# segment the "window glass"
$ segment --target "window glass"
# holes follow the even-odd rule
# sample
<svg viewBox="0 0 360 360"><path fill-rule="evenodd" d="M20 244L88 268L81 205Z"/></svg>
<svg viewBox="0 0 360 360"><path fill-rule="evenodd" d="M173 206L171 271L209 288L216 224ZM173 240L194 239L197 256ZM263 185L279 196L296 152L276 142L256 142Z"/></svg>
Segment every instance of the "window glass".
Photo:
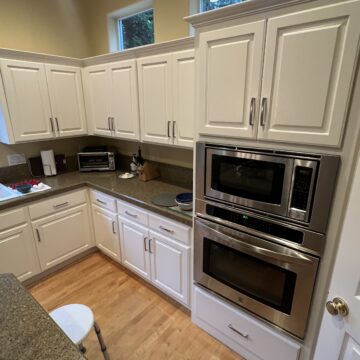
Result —
<svg viewBox="0 0 360 360"><path fill-rule="evenodd" d="M119 19L118 23L119 31L119 48L122 50L135 47L144 45L154 43L154 28L153 13L153 9L151 9L123 18Z"/></svg>
<svg viewBox="0 0 360 360"><path fill-rule="evenodd" d="M244 1L242 0L200 0L200 10L201 12L205 12L211 10L212 10L226 6Z"/></svg>

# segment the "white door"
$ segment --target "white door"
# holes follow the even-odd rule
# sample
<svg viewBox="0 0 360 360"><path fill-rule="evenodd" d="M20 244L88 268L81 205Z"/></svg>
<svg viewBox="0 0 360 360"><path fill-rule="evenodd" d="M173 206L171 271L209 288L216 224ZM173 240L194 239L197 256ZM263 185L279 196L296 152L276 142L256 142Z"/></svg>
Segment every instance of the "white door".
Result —
<svg viewBox="0 0 360 360"><path fill-rule="evenodd" d="M343 298L349 307L349 315L345 317L338 316L332 316L328 311L324 310L323 318L314 359L317 360L360 360L360 265L359 256L360 252L359 231L360 181L360 158L359 158L349 198L348 206L344 216L344 222L342 232L339 240L339 247L331 281L328 297L328 302L337 297Z"/></svg>
<svg viewBox="0 0 360 360"><path fill-rule="evenodd" d="M121 250L122 264L142 277L150 279L150 261L148 245L148 230L144 227L136 224L125 219L126 218L119 217L120 240Z"/></svg>
<svg viewBox="0 0 360 360"><path fill-rule="evenodd" d="M41 267L43 271L68 259L84 251L90 247L91 241L89 222L88 208L87 203L73 208L47 217L33 222L34 235L36 239L36 243Z"/></svg>
<svg viewBox="0 0 360 360"><path fill-rule="evenodd" d="M52 118L48 91L44 64L40 63L11 60L2 60L1 65L4 84L15 140L17 142L27 141L31 140L48 139L53 137L55 128L51 118Z"/></svg>
<svg viewBox="0 0 360 360"><path fill-rule="evenodd" d="M150 231L150 236L149 249L151 260L151 278L153 283L162 290L183 303L189 305L189 268L190 248L168 238Z"/></svg>
<svg viewBox="0 0 360 360"><path fill-rule="evenodd" d="M86 111L90 133L101 135L110 136L112 135L110 113L109 75L106 65L96 65L98 66L93 66L83 69L83 74L84 90Z"/></svg>
<svg viewBox="0 0 360 360"><path fill-rule="evenodd" d="M193 148L195 125L195 50L185 50L187 51L178 52L173 54L173 116L172 133L174 144L176 145Z"/></svg>
<svg viewBox="0 0 360 360"><path fill-rule="evenodd" d="M172 143L171 127L172 119L172 54L165 54L138 59L138 71L139 97L141 128L141 138L145 141L164 144L168 144Z"/></svg>
<svg viewBox="0 0 360 360"><path fill-rule="evenodd" d="M139 116L137 83L136 60L128 60L119 62L109 65L110 85L110 93L109 93L111 105L111 113L114 135L119 138L135 140L140 140Z"/></svg>
<svg viewBox="0 0 360 360"><path fill-rule="evenodd" d="M262 88L262 102L264 106L264 113L258 132L258 137L263 139L317 145L339 146L345 124L347 107L356 60L360 31L360 1L337 4L269 19L268 22Z"/></svg>
<svg viewBox="0 0 360 360"><path fill-rule="evenodd" d="M13 273L21 281L25 280L35 275L40 272L40 268L38 259L36 253L33 236L29 225L25 224L23 225L0 232L0 273Z"/></svg>
<svg viewBox="0 0 360 360"><path fill-rule="evenodd" d="M92 205L92 208L94 224L96 244L100 250L120 263L120 247L118 233L117 215L114 213L107 210L101 208L95 205Z"/></svg>
<svg viewBox="0 0 360 360"><path fill-rule="evenodd" d="M199 37L199 67L199 124L199 134L233 137L252 138L256 136L256 126L255 121L259 104L264 41L265 37L265 20L252 23L239 25L223 29L201 33Z"/></svg>
<svg viewBox="0 0 360 360"><path fill-rule="evenodd" d="M83 89L82 85L81 72L80 68L76 67L56 65L45 65L52 113L55 124L55 128L57 135L62 137L86 134L87 132L84 101Z"/></svg>

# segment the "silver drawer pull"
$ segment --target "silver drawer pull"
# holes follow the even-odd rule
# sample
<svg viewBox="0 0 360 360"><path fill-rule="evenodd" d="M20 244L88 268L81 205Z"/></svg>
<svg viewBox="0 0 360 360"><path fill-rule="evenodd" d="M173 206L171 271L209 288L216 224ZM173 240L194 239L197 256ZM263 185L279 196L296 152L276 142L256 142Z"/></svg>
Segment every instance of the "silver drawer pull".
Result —
<svg viewBox="0 0 360 360"><path fill-rule="evenodd" d="M40 233L38 228L36 228L37 238L38 236L38 242L42 242L41 241Z"/></svg>
<svg viewBox="0 0 360 360"><path fill-rule="evenodd" d="M136 218L138 217L138 215L130 213L131 212L125 211L125 214L131 217Z"/></svg>
<svg viewBox="0 0 360 360"><path fill-rule="evenodd" d="M116 225L115 221L112 221L112 228L113 234L116 234L115 225Z"/></svg>
<svg viewBox="0 0 360 360"><path fill-rule="evenodd" d="M145 236L143 237L144 245L144 251L147 252L148 250L146 245L147 243L147 237Z"/></svg>
<svg viewBox="0 0 360 360"><path fill-rule="evenodd" d="M107 205L107 203L99 199L96 199L97 202L104 205Z"/></svg>
<svg viewBox="0 0 360 360"><path fill-rule="evenodd" d="M151 245L152 244L152 240L153 239L149 238L149 253L152 254L153 253Z"/></svg>
<svg viewBox="0 0 360 360"><path fill-rule="evenodd" d="M69 205L69 202L63 202L65 203L61 203L53 206L54 208L55 209L56 209Z"/></svg>
<svg viewBox="0 0 360 360"><path fill-rule="evenodd" d="M230 329L236 333L244 338L248 338L248 334L240 332L240 331L235 328L234 328L232 324L229 324L228 327Z"/></svg>
<svg viewBox="0 0 360 360"><path fill-rule="evenodd" d="M160 229L169 233L174 234L174 231L166 228L160 225L159 227Z"/></svg>

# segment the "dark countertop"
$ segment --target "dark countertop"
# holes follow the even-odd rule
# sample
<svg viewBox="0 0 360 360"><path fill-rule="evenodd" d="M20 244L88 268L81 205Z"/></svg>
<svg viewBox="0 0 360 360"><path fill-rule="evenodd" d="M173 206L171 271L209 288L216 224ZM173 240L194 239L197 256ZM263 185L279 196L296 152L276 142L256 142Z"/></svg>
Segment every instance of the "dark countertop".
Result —
<svg viewBox="0 0 360 360"><path fill-rule="evenodd" d="M13 274L1 274L0 280L0 360L26 360L30 359L45 360L56 360L60 359L65 360L85 359L77 347L63 332L40 305L22 285Z"/></svg>
<svg viewBox="0 0 360 360"><path fill-rule="evenodd" d="M43 182L49 185L52 189L26 195L5 201L0 202L0 211L12 207L22 205L51 196L60 194L64 192L87 186L133 204L157 213L190 226L192 226L192 212L181 212L152 204L151 200L153 197L162 193L172 193L177 194L183 192L191 192L193 189L188 189L157 180L153 180L146 182L140 181L137 177L130 179L118 179L119 172L91 173L70 172L59 175L42 179Z"/></svg>

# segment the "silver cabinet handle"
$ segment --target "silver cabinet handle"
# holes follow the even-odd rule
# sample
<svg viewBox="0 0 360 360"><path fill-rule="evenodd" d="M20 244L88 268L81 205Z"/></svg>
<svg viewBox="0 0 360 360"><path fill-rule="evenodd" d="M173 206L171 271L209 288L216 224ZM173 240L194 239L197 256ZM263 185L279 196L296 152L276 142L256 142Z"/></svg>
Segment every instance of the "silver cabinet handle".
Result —
<svg viewBox="0 0 360 360"><path fill-rule="evenodd" d="M246 339L249 337L248 334L240 332L240 331L235 328L234 328L232 324L229 324L228 327L230 329L234 332Z"/></svg>
<svg viewBox="0 0 360 360"><path fill-rule="evenodd" d="M170 139L170 127L171 121L168 121L167 126L167 135Z"/></svg>
<svg viewBox="0 0 360 360"><path fill-rule="evenodd" d="M108 129L111 131L110 119L112 118L108 117Z"/></svg>
<svg viewBox="0 0 360 360"><path fill-rule="evenodd" d="M51 131L53 133L54 133L54 129L53 118L50 117Z"/></svg>
<svg viewBox="0 0 360 360"><path fill-rule="evenodd" d="M148 251L146 244L147 238L145 235L143 238L144 246L144 250L145 252Z"/></svg>
<svg viewBox="0 0 360 360"><path fill-rule="evenodd" d="M112 130L115 131L114 122L114 117L111 118Z"/></svg>
<svg viewBox="0 0 360 360"><path fill-rule="evenodd" d="M138 217L138 215L130 213L131 212L125 211L125 214L131 217L136 218Z"/></svg>
<svg viewBox="0 0 360 360"><path fill-rule="evenodd" d="M174 231L166 228L160 225L159 227L160 229L169 233L174 234Z"/></svg>
<svg viewBox="0 0 360 360"><path fill-rule="evenodd" d="M57 117L55 117L56 127L57 125L57 131L60 132L59 125L59 123Z"/></svg>
<svg viewBox="0 0 360 360"><path fill-rule="evenodd" d="M250 126L252 126L254 125L255 113L256 98L254 96L251 100L250 105L249 122Z"/></svg>
<svg viewBox="0 0 360 360"><path fill-rule="evenodd" d="M267 104L267 98L262 98L260 114L260 124L263 128L264 127L266 122Z"/></svg>
<svg viewBox="0 0 360 360"><path fill-rule="evenodd" d="M40 233L38 228L36 228L37 238L38 238L38 242L42 242L41 241Z"/></svg>
<svg viewBox="0 0 360 360"><path fill-rule="evenodd" d="M153 239L149 238L149 253L152 254L153 252L151 248L152 240Z"/></svg>
<svg viewBox="0 0 360 360"><path fill-rule="evenodd" d="M115 228L116 222L114 221L112 221L112 228L113 234L116 234L116 229Z"/></svg>
<svg viewBox="0 0 360 360"><path fill-rule="evenodd" d="M176 121L173 121L172 132L173 139L174 138L176 138L175 133L175 127Z"/></svg>
<svg viewBox="0 0 360 360"><path fill-rule="evenodd" d="M107 205L107 203L99 199L96 199L97 202L104 205Z"/></svg>
<svg viewBox="0 0 360 360"><path fill-rule="evenodd" d="M56 209L69 205L69 202L63 202L65 203L61 203L53 206L54 209Z"/></svg>

